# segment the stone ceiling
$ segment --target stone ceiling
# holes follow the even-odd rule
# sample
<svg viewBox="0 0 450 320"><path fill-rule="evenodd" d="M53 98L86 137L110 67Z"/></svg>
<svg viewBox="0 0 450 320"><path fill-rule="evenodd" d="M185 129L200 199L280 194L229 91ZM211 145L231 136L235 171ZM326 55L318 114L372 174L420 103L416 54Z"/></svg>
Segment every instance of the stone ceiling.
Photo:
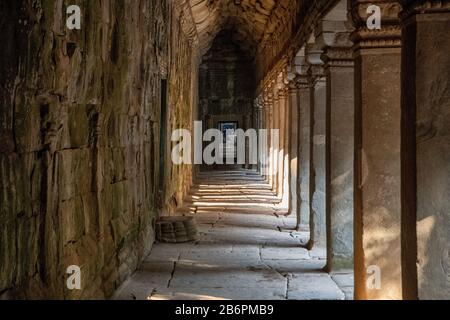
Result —
<svg viewBox="0 0 450 320"><path fill-rule="evenodd" d="M277 0L190 0L191 11L197 28L198 37L200 49L202 54L206 53L209 49L218 32L225 29L229 29L233 31L233 38L241 47L246 52L254 58L258 45L271 35L278 24L271 22L274 10L281 4L290 0Z"/></svg>

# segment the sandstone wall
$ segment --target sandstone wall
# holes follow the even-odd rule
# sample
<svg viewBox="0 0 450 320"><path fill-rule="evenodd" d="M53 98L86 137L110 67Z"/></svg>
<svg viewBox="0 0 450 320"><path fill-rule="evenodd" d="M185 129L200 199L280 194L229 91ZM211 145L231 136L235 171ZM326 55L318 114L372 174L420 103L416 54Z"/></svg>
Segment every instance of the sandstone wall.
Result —
<svg viewBox="0 0 450 320"><path fill-rule="evenodd" d="M204 123L204 128L211 127L218 128L218 121L237 121L239 128L246 129L248 124L246 119L252 116L253 106L253 99L255 92L255 77L252 59L247 56L241 49L239 43L234 43L231 31L222 31L217 37L208 53L204 56L200 67L199 88L199 117Z"/></svg>
<svg viewBox="0 0 450 320"><path fill-rule="evenodd" d="M0 224L0 298L105 298L110 296L121 282L133 272L152 246L154 236L153 223L160 206L165 212L182 199L184 190L190 185L191 168L187 166L172 168L170 159L166 159L166 172L170 177L162 203L158 195L160 106L160 80L168 74L169 96L169 128L189 125L192 115L187 111L194 100L190 92L196 69L189 42L184 38L180 24L168 0L111 1L16 0L0 3L1 42L0 67ZM70 4L79 4L83 10L82 31L67 31L65 9ZM66 268L70 265L80 265L82 272L82 290L70 292L65 287Z"/></svg>
<svg viewBox="0 0 450 320"><path fill-rule="evenodd" d="M199 60L195 46L194 48L190 37L186 37L177 13L172 9L169 45L169 59L168 75L169 79L168 98L169 115L168 113L169 125L167 139L169 148L167 149L166 160L167 167L165 180L166 182L165 188L164 215L173 212L177 206L181 205L183 199L192 183L193 173L191 165L174 165L171 160L171 151L175 144L170 142L172 130L181 129L188 129L193 134L194 111L197 105L197 96L198 70Z"/></svg>
<svg viewBox="0 0 450 320"><path fill-rule="evenodd" d="M450 197L450 70L450 57L448 53L450 46L448 31L450 27L450 7L447 3L447 11L437 12L423 10L413 14L404 21L403 82L402 90L404 91L403 106L406 120L403 125L404 132L403 159L404 170L403 205L402 243L404 298L411 299L419 298L420 300L449 299L450 295Z"/></svg>

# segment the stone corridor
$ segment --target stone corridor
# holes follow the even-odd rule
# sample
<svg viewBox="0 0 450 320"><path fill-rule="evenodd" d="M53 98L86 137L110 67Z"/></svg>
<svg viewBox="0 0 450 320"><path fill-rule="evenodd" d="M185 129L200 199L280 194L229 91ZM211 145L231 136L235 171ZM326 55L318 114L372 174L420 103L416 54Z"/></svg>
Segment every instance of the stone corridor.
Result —
<svg viewBox="0 0 450 320"><path fill-rule="evenodd" d="M255 171L243 170L233 171L211 171L199 174L197 184L193 188L185 207L177 212L181 215L194 215L199 225L199 238L195 243L179 244L167 244L157 243L136 273L122 287L116 295L116 299L133 299L166 300L170 299L191 300L217 299L246 300L330 300L353 299L353 277L351 269L330 275L323 270L326 256L324 248L310 251L304 248L309 239L309 231L296 231L296 216L286 216L287 212L275 208L277 200L269 185Z"/></svg>
<svg viewBox="0 0 450 320"><path fill-rule="evenodd" d="M0 228L0 300L65 299L69 300L112 299L213 299L305 299L418 300L450 299L450 1L434 0L7 0L0 1ZM166 238L160 236L162 222L184 215L196 218L200 234L195 242L170 245L157 240L178 240L174 226ZM182 241L192 240L186 226Z"/></svg>

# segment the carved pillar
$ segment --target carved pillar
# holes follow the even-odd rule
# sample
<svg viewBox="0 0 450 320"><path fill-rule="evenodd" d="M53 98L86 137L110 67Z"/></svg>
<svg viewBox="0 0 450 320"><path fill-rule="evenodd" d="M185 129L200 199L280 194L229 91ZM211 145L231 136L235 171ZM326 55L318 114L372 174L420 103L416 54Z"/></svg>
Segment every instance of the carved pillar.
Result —
<svg viewBox="0 0 450 320"><path fill-rule="evenodd" d="M326 154L327 164L326 187L327 261L327 271L334 271L353 268L353 217L354 209L353 205L354 197L353 181L354 159L354 69L352 44L349 38L350 32L346 27L347 23L343 21L323 21L319 24L317 40L325 51L321 58L325 63L325 72L327 84L327 92L326 107L327 111L326 142L327 149ZM345 14L341 19L346 19Z"/></svg>
<svg viewBox="0 0 450 320"><path fill-rule="evenodd" d="M313 139L312 144L312 161L313 177L311 190L312 194L310 224L310 230L311 234L309 248L313 247L322 248L326 247L326 199L325 195L326 167L326 80L324 72L323 63L320 59L322 52L315 44L307 44L306 51L308 61L311 65L309 72L312 80L312 86L311 97L313 114L312 135Z"/></svg>
<svg viewBox="0 0 450 320"><path fill-rule="evenodd" d="M281 115L279 99L279 91L276 85L274 89L273 104L273 129L277 130L277 134L273 133L273 155L272 159L273 163L273 189L279 199L281 200L280 194L281 188L280 179L279 181L280 173L280 166L283 164L280 164L280 157L282 137L283 137L281 128L280 127L280 121ZM278 135L279 140L277 142L276 135Z"/></svg>
<svg viewBox="0 0 450 320"><path fill-rule="evenodd" d="M381 9L382 25L381 30L369 30L365 24L369 16L367 9L371 3L361 0L352 0L352 15L357 29L352 35L352 39L355 44L355 176L355 243L354 248L355 270L355 299L402 299L400 234L401 198L400 190L401 184L400 146L401 128L401 92L400 84L401 62L401 31L398 17L401 7L398 1L383 0L375 2ZM381 279L381 287L376 286L376 278Z"/></svg>
<svg viewBox="0 0 450 320"><path fill-rule="evenodd" d="M250 163L250 146L249 139L245 139L245 163L244 168L247 169L252 169L252 165ZM243 117L244 127L244 132L252 127L252 120L250 116L248 115L244 115Z"/></svg>
<svg viewBox="0 0 450 320"><path fill-rule="evenodd" d="M263 125L263 108L260 97L258 97L255 101L255 105L256 123L254 127L257 131L258 141L258 162L256 168L256 169L263 177L262 166L263 168L264 142L264 135L263 135L261 130L264 129Z"/></svg>
<svg viewBox="0 0 450 320"><path fill-rule="evenodd" d="M259 114L257 100L254 101L252 120L251 118L250 124L251 122L251 128L255 130L258 138L259 118ZM251 169L256 170L258 169L258 160L256 164L251 164L250 167ZM259 159L259 149L258 147L257 154L257 159Z"/></svg>
<svg viewBox="0 0 450 320"><path fill-rule="evenodd" d="M275 166L276 162L274 162L275 158L274 154L279 152L275 150L275 141L278 138L276 134L274 134L274 101L273 92L270 86L267 91L266 100L268 120L268 127L269 131L268 138L268 157L267 161L268 165L268 179L269 183L273 190L275 186L274 171Z"/></svg>
<svg viewBox="0 0 450 320"><path fill-rule="evenodd" d="M297 211L297 201L298 167L298 150L299 142L298 144L299 134L299 110L298 89L296 85L295 79L295 74L291 74L289 77L289 91L288 89L290 114L288 120L289 132L290 136L289 159L290 170L289 183L290 194L289 201L290 201L289 206L290 214L296 215L298 218ZM299 219L297 219L297 227L299 227Z"/></svg>
<svg viewBox="0 0 450 320"><path fill-rule="evenodd" d="M311 211L311 200L312 196L311 192L312 172L311 153L312 147L312 131L311 129L313 116L312 112L311 101L312 87L308 75L304 74L299 74L295 79L298 90L299 102L299 113L298 152L299 156L298 167L298 200L297 204L298 222L300 227L309 227Z"/></svg>
<svg viewBox="0 0 450 320"><path fill-rule="evenodd" d="M262 130L266 130L262 140L261 141L262 158L261 159L261 173L264 179L268 181L268 162L267 164L268 156L268 146L269 130L267 120L267 108L264 100L264 96L261 96L260 99L261 108L262 120Z"/></svg>
<svg viewBox="0 0 450 320"><path fill-rule="evenodd" d="M280 145L278 163L279 172L278 173L278 185L277 194L281 201L279 205L279 208L284 210L289 208L289 177L290 173L289 158L289 126L288 124L289 112L288 88L283 81L279 88L278 95L278 99L280 122Z"/></svg>
<svg viewBox="0 0 450 320"><path fill-rule="evenodd" d="M285 153L284 154L284 166L283 189L282 207L288 215L291 211L290 203L291 205L291 192L290 188L291 178L291 167L290 163L291 155L290 151L291 147L291 104L289 91L289 87L287 82L285 82L284 92L286 97L285 102L285 114L284 129L285 133L284 146Z"/></svg>
<svg viewBox="0 0 450 320"><path fill-rule="evenodd" d="M404 1L405 5L402 15L403 35L402 108L403 112L402 161L402 252L403 294L405 299L450 299L450 232L450 118L450 39L449 35L450 25L450 1Z"/></svg>
<svg viewBox="0 0 450 320"><path fill-rule="evenodd" d="M267 172L266 170L267 166L267 162L266 162L268 155L267 143L268 135L267 113L267 110L264 97L264 92L260 95L259 102L261 106L261 123L262 121L261 129L266 130L266 134L262 136L264 138L260 141L261 145L261 149L262 153L261 158L261 174L264 179L267 180Z"/></svg>
<svg viewBox="0 0 450 320"><path fill-rule="evenodd" d="M297 202L297 211L298 227L309 228L311 209L311 200L312 164L311 159L312 151L312 132L311 127L313 122L313 118L311 102L312 90L311 82L308 74L309 66L305 59L305 47L303 47L296 56L295 61L296 76L295 79L295 85L298 90L299 116L298 145L298 154L299 158L298 165Z"/></svg>
<svg viewBox="0 0 450 320"><path fill-rule="evenodd" d="M266 120L268 132L267 147L267 154L266 163L267 165L266 170L266 174L269 185L273 186L273 181L272 168L273 164L272 160L273 154L272 140L273 138L272 134L273 124L273 103L269 94L270 93L266 93L265 100L266 116Z"/></svg>

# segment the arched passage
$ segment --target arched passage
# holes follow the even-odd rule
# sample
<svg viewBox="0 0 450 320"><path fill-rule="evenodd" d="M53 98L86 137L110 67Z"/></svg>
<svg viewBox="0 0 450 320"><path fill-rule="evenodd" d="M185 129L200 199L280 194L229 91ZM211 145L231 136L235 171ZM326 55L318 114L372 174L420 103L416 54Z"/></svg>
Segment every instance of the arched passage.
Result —
<svg viewBox="0 0 450 320"><path fill-rule="evenodd" d="M234 31L230 29L218 33L209 50L202 58L199 74L199 119L202 123L204 132L209 129L219 129L224 136L224 140L233 139L232 145L236 148L235 130L241 129L245 131L253 128L253 108L256 86L254 62L252 57L247 55L242 49L239 43L234 40ZM237 150L230 151L232 155L228 162L233 165L237 165ZM226 153L222 162L227 163ZM231 133L227 136L227 128Z"/></svg>

